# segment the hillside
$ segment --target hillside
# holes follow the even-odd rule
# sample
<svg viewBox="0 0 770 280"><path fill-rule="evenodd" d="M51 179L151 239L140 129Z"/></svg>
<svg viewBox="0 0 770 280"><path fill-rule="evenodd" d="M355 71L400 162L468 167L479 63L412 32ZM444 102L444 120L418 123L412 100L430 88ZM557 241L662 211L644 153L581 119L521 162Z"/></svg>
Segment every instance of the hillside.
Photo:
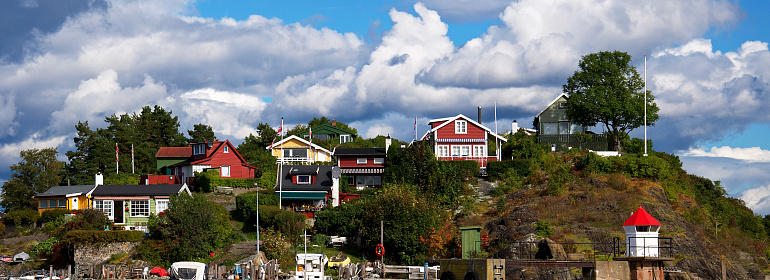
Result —
<svg viewBox="0 0 770 280"><path fill-rule="evenodd" d="M674 248L674 266L707 279L721 278L721 258L725 259L729 279L764 279L764 273L768 268L766 249L767 236L762 217L754 215L740 200L726 197L720 186L704 178L686 174L675 156L659 153L646 158L632 156L612 159L600 158L582 151L566 154L549 154L537 159L528 161L527 168L519 168L518 173L507 171L497 177L489 200L480 207L483 214L467 217L458 221L460 225L482 225L489 236L489 245L485 250L492 256L502 258L516 258L512 241L524 241L532 233L561 242L610 243L614 236L624 240L623 223L640 205L662 224L661 237L671 237ZM565 246L566 253L579 253L588 248L579 246Z"/></svg>

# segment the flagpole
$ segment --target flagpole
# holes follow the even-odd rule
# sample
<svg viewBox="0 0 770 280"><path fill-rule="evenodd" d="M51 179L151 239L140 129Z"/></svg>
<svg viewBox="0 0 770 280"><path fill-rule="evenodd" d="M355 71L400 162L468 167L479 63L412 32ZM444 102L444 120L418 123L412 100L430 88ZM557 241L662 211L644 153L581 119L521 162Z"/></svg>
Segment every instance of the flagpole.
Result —
<svg viewBox="0 0 770 280"><path fill-rule="evenodd" d="M132 174L135 174L134 156L134 147L132 143L131 145L131 156L132 170Z"/></svg>
<svg viewBox="0 0 770 280"><path fill-rule="evenodd" d="M279 209L283 209L282 206L282 194L284 190L282 188L282 167L284 158L283 147L283 141L282 143L283 137L282 131L283 123L283 118L282 116L281 123L278 133L281 134L280 154L279 175L279 190L280 188L279 197Z"/></svg>
<svg viewBox="0 0 770 280"><path fill-rule="evenodd" d="M644 57L644 156L647 156L647 54L645 54Z"/></svg>

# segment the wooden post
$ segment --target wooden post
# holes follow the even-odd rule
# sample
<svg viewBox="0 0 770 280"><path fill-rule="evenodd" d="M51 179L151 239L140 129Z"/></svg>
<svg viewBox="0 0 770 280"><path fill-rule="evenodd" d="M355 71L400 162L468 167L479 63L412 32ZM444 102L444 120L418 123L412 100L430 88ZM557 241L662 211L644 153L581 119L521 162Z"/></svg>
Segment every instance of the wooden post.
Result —
<svg viewBox="0 0 770 280"><path fill-rule="evenodd" d="M51 264L49 267L49 278L52 279L53 279L54 273L53 267Z"/></svg>
<svg viewBox="0 0 770 280"><path fill-rule="evenodd" d="M726 268L724 255L722 255L721 258L721 272L722 280L727 280L726 273Z"/></svg>
<svg viewBox="0 0 770 280"><path fill-rule="evenodd" d="M67 270L67 274L69 279L72 279L72 274L71 265L68 265Z"/></svg>

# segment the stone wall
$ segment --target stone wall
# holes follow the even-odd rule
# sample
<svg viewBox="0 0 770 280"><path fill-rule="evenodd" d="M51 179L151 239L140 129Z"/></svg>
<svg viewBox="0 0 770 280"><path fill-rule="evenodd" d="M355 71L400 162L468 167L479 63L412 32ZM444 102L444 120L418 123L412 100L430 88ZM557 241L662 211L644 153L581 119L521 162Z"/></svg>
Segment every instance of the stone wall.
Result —
<svg viewBox="0 0 770 280"><path fill-rule="evenodd" d="M135 248L140 243L136 242L118 242L99 245L76 245L75 248L74 260L76 265L96 265L105 263L110 259L111 255L118 254L133 254Z"/></svg>

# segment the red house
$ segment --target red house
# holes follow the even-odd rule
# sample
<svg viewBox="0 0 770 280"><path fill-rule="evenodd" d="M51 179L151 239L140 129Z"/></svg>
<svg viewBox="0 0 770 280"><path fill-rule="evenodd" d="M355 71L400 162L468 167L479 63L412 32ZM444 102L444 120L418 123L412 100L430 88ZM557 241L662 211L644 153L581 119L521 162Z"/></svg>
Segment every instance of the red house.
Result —
<svg viewBox="0 0 770 280"><path fill-rule="evenodd" d="M491 161L499 160L498 156L489 156L489 147L494 147L495 151L499 151L502 143L508 141L504 137L500 136L481 124L461 114L453 117L430 120L428 124L432 128L421 139L430 143L438 159L443 160L473 160L479 162L481 168L485 169L488 162Z"/></svg>
<svg viewBox="0 0 770 280"><path fill-rule="evenodd" d="M220 176L223 178L254 178L257 167L249 165L228 140L223 141L209 141L201 143L191 143L188 148L191 152L191 156L186 160L165 167L171 170L171 175L175 175L188 185L192 185L194 176L194 172L202 172L208 169L219 169ZM161 147L157 155L166 154L165 149L180 149L176 147Z"/></svg>

